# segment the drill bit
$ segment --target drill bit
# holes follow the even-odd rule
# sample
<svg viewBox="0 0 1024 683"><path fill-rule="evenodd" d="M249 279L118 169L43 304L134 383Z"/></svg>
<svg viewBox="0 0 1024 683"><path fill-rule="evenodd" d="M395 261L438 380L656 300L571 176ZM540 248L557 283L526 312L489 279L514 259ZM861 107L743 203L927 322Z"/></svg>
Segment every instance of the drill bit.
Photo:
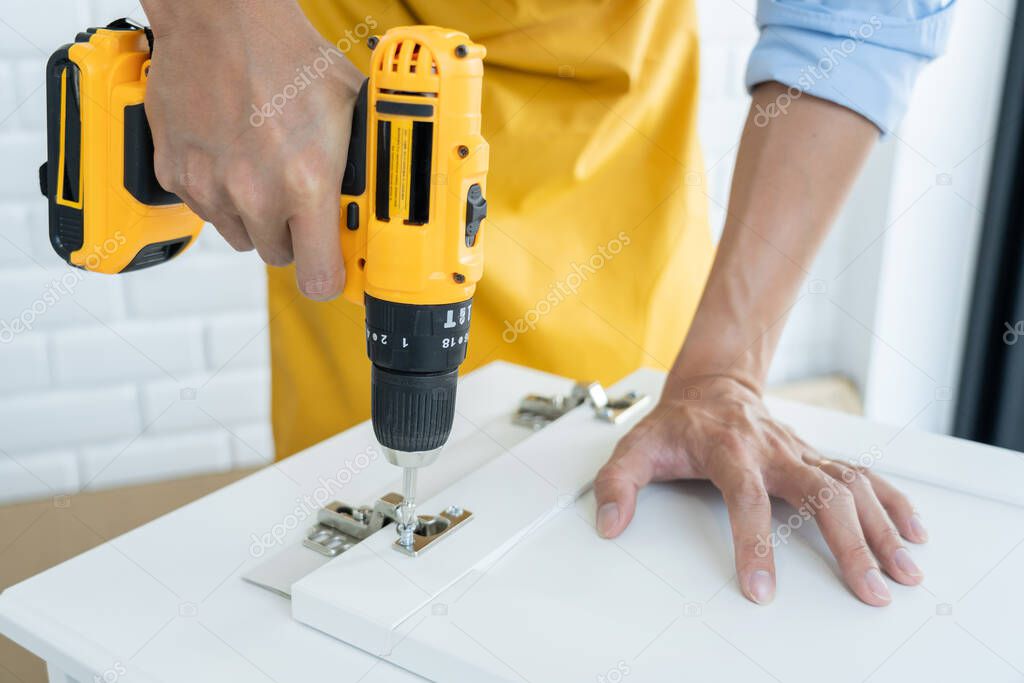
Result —
<svg viewBox="0 0 1024 683"><path fill-rule="evenodd" d="M402 451L384 446L383 450L386 458L390 463L403 468L403 501L396 510L397 515L396 526L399 535L398 544L407 550L412 550L414 545L414 535L420 522L416 513L416 494L418 469L431 464L436 460L442 449L441 447L427 451Z"/></svg>
<svg viewBox="0 0 1024 683"><path fill-rule="evenodd" d="M413 467L403 467L403 501L399 508L399 520L398 529L400 545L410 549L413 545L413 538L417 525L417 521L415 500L417 468Z"/></svg>

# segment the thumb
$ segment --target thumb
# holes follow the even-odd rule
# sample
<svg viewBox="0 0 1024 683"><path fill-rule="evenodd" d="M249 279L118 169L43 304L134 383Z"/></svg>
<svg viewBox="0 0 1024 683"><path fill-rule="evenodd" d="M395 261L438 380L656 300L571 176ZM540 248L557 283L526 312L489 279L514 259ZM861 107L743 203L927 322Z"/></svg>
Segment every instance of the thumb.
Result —
<svg viewBox="0 0 1024 683"><path fill-rule="evenodd" d="M615 538L627 527L634 515L638 491L652 480L653 466L649 455L650 451L642 445L644 440L635 438L635 430L620 441L611 457L598 473L594 483L594 487L597 504L596 524L598 533L605 538Z"/></svg>

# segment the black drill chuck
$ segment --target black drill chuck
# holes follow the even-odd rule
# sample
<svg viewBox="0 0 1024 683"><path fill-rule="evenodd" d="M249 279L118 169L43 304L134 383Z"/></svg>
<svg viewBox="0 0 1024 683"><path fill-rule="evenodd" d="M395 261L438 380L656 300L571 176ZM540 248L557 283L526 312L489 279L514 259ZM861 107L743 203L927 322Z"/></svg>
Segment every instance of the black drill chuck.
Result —
<svg viewBox="0 0 1024 683"><path fill-rule="evenodd" d="M367 352L372 363L371 384L371 413L375 436L382 446L404 452L428 451L444 446L453 426L458 369L466 356L472 300L452 304L420 305L394 303L365 295Z"/></svg>
<svg viewBox="0 0 1024 683"><path fill-rule="evenodd" d="M372 421L376 437L383 446L396 450L407 452L429 451L442 447L446 442L453 426L458 369L436 374L400 373L373 365L371 382L372 404Z"/></svg>

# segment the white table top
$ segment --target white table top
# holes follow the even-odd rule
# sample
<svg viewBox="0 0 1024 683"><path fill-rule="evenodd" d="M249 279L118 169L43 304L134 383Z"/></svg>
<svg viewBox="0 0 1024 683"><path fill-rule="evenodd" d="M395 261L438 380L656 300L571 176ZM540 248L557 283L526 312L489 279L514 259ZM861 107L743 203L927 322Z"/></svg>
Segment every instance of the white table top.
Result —
<svg viewBox="0 0 1024 683"><path fill-rule="evenodd" d="M598 540L592 530L594 501L589 494L551 521L476 583L472 600L452 601L438 620L454 619L516 680L678 680L683 665L695 680L911 680L926 670L943 672L936 680L1022 680L1024 649L1020 645L1024 565L1024 460L1019 454L774 400L772 412L830 455L881 451L878 469L892 473L919 506L932 536L930 544L912 550L929 577L922 588L893 587L894 604L882 610L861 605L840 585L834 564L812 528L802 528L778 554L779 591L775 604L763 609L745 601L735 584L727 522L716 492L698 483L677 483L648 487L632 527L615 543ZM376 682L421 680L412 674L292 620L288 601L239 578L263 559L261 536L276 528L291 527L282 543L296 543L313 519L312 495L361 503L399 485L399 472L380 459L365 460L369 425L362 425L19 584L0 595L0 631L79 681L116 671L118 681L330 680ZM461 384L454 442L476 443L477 462L440 462L422 475L423 498L531 435L508 418L523 394L564 392L572 385L567 380L498 362L467 376ZM684 543L671 543L672 525L693 520ZM595 633L615 635L607 643L574 626L582 618ZM781 505L776 519L783 522L789 513Z"/></svg>

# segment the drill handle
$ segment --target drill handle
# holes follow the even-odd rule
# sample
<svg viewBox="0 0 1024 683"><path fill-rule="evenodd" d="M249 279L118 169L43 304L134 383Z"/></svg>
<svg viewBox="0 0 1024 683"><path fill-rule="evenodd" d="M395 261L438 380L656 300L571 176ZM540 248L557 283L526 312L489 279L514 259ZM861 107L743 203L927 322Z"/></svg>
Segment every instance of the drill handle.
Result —
<svg viewBox="0 0 1024 683"><path fill-rule="evenodd" d="M367 172L368 127L369 123L368 94L369 79L365 79L362 84L355 103L346 166L341 188L340 225L342 251L346 269L345 298L358 305L363 304L367 225L369 217L368 209Z"/></svg>
<svg viewBox="0 0 1024 683"><path fill-rule="evenodd" d="M366 190L366 158L368 115L368 89L369 79L364 79L360 89L355 103L346 165L341 187L341 195L351 197L358 197L364 194Z"/></svg>

